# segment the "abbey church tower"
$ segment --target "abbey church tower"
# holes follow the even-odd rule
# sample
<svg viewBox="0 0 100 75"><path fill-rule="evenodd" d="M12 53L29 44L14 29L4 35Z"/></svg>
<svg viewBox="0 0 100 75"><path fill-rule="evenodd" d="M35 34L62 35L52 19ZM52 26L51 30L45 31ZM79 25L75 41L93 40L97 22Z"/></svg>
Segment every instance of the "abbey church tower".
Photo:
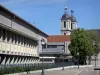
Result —
<svg viewBox="0 0 100 75"><path fill-rule="evenodd" d="M70 35L73 30L77 29L77 23L76 19L73 14L74 12L75 11L71 10L71 15L68 14L67 9L66 7L65 10L65 11L61 19L61 33L64 35Z"/></svg>

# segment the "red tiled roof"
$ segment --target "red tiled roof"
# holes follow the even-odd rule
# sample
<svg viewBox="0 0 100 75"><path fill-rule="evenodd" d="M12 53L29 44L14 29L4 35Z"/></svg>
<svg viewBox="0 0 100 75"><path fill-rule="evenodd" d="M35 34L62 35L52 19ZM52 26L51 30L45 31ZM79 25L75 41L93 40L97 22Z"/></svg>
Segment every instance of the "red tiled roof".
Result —
<svg viewBox="0 0 100 75"><path fill-rule="evenodd" d="M47 37L47 41L50 42L61 42L72 41L70 39L70 35L55 35Z"/></svg>

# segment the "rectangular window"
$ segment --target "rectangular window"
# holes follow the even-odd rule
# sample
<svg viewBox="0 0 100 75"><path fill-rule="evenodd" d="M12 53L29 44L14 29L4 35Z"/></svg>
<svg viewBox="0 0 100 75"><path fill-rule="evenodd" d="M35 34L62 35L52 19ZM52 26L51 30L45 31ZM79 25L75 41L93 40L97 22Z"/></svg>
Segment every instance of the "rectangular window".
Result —
<svg viewBox="0 0 100 75"><path fill-rule="evenodd" d="M15 42L16 46L17 44L18 39L17 41L17 35L15 33Z"/></svg>
<svg viewBox="0 0 100 75"><path fill-rule="evenodd" d="M20 36L21 46L23 45L23 36Z"/></svg>
<svg viewBox="0 0 100 75"><path fill-rule="evenodd" d="M71 29L73 29L72 24L71 22Z"/></svg>
<svg viewBox="0 0 100 75"><path fill-rule="evenodd" d="M20 45L21 44L20 35L18 35L18 45Z"/></svg>
<svg viewBox="0 0 100 75"><path fill-rule="evenodd" d="M47 48L57 48L57 45L47 45Z"/></svg>
<svg viewBox="0 0 100 75"><path fill-rule="evenodd" d="M66 28L66 21L64 21L64 28Z"/></svg>
<svg viewBox="0 0 100 75"><path fill-rule="evenodd" d="M50 48L50 45L47 45L47 48Z"/></svg>
<svg viewBox="0 0 100 75"><path fill-rule="evenodd" d="M7 43L10 43L10 33L11 32L7 31Z"/></svg>
<svg viewBox="0 0 100 75"><path fill-rule="evenodd" d="M0 41L2 41L2 29L0 27Z"/></svg>
<svg viewBox="0 0 100 75"><path fill-rule="evenodd" d="M24 46L24 38L23 35L21 41L22 39L22 46Z"/></svg>
<svg viewBox="0 0 100 75"><path fill-rule="evenodd" d="M51 45L51 48L57 48L57 45Z"/></svg>
<svg viewBox="0 0 100 75"><path fill-rule="evenodd" d="M29 39L27 37L27 46L29 49Z"/></svg>
<svg viewBox="0 0 100 75"><path fill-rule="evenodd" d="M25 47L27 47L27 38L25 38Z"/></svg>
<svg viewBox="0 0 100 75"><path fill-rule="evenodd" d="M12 43L15 44L15 34L13 32L12 37Z"/></svg>
<svg viewBox="0 0 100 75"><path fill-rule="evenodd" d="M5 42L6 38L6 32L3 28L3 42Z"/></svg>
<svg viewBox="0 0 100 75"><path fill-rule="evenodd" d="M34 48L33 40L31 40L31 47Z"/></svg>
<svg viewBox="0 0 100 75"><path fill-rule="evenodd" d="M24 36L24 47L26 47L26 38Z"/></svg>

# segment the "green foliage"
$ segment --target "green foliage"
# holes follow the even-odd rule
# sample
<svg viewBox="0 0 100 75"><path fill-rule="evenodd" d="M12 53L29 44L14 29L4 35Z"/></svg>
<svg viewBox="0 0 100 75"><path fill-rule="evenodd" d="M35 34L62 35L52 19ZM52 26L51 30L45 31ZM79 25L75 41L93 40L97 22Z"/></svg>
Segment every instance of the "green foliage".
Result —
<svg viewBox="0 0 100 75"><path fill-rule="evenodd" d="M89 30L88 31L87 30L88 34L93 38L91 39L95 41L95 54L97 54L97 56L100 51L100 30Z"/></svg>
<svg viewBox="0 0 100 75"><path fill-rule="evenodd" d="M77 53L79 53L80 61L82 60L82 62L87 62L86 61L87 56L92 55L93 55L94 51L93 42L91 35L90 37L89 35L84 29L80 29L80 28L72 32L71 37L71 44L69 45L69 49L71 53L71 55L75 57L76 59L77 57ZM84 64L85 63L83 63L83 64Z"/></svg>
<svg viewBox="0 0 100 75"><path fill-rule="evenodd" d="M13 67L9 67L5 66L1 68L0 69L0 75L8 74L15 73L26 72L30 71L41 70L42 68L42 64L35 64L31 66L27 66L19 67L21 66ZM53 67L51 64L52 63L44 63L44 69L47 69ZM49 66L49 67L48 68L48 66Z"/></svg>

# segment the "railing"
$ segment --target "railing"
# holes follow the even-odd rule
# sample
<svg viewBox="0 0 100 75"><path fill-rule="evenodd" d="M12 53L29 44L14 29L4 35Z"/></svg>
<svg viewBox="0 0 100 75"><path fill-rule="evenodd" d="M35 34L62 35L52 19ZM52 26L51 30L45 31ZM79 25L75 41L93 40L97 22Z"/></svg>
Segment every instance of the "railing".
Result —
<svg viewBox="0 0 100 75"><path fill-rule="evenodd" d="M40 63L28 64L21 64L7 65L0 65L0 75L13 73L26 72L38 70L41 70L42 68L42 64L45 71L45 69L47 69L60 67L65 66L70 66L75 64L72 62L63 62L65 63L62 62L60 63L43 63L45 64Z"/></svg>

